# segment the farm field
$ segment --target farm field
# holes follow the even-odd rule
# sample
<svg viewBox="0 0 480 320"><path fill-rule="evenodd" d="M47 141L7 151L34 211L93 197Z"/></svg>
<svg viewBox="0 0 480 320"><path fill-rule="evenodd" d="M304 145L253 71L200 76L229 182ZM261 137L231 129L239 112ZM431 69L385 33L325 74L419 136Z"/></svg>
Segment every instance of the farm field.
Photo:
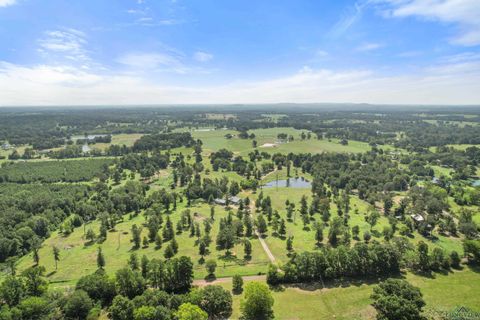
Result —
<svg viewBox="0 0 480 320"><path fill-rule="evenodd" d="M245 156L252 150L252 140L256 140L259 151L270 153L291 153L309 153L332 152L337 152L358 153L370 150L371 148L367 143L356 141L349 141L348 145L341 145L339 139L328 139L317 140L314 136L309 140L301 140L301 133L308 131L291 128L271 128L267 129L258 129L250 130L249 133L255 134L255 139L240 139L235 136L238 132L230 130L193 131L192 134L196 139L201 139L204 143L204 149L209 152L216 151L223 148L226 148L238 154ZM294 137L294 141L282 143L274 146L265 146L263 145L275 144L278 140L277 136L280 132ZM232 139L225 139L226 134L234 135ZM381 146L387 150L393 150L392 146Z"/></svg>

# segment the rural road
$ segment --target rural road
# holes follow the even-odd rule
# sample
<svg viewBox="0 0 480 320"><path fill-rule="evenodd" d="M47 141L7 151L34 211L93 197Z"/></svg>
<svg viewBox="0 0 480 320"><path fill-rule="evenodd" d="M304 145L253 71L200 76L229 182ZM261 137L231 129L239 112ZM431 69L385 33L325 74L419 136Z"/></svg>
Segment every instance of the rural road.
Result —
<svg viewBox="0 0 480 320"><path fill-rule="evenodd" d="M274 264L276 259L275 258L275 257L270 250L266 242L265 241L258 232L259 231L255 230L255 234L256 234L261 244L263 249L267 255L270 261ZM251 209L253 213L256 209L255 202L256 201L252 201Z"/></svg>
<svg viewBox="0 0 480 320"><path fill-rule="evenodd" d="M275 263L275 259L274 255L273 255L265 241L257 231L255 231L256 234L262 246L262 247L272 263Z"/></svg>
<svg viewBox="0 0 480 320"><path fill-rule="evenodd" d="M222 278L218 278L212 281L209 281L201 279L195 280L193 281L193 285L201 286L212 285L223 283L227 283L232 281L232 277L226 277ZM244 281L266 281L266 276L264 275L255 275L253 276L244 276L242 277Z"/></svg>

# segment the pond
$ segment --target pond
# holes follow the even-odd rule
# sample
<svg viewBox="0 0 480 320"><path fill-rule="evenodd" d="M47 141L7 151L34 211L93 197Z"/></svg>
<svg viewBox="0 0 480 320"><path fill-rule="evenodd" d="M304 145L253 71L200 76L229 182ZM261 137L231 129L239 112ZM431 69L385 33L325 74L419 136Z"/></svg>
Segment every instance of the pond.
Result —
<svg viewBox="0 0 480 320"><path fill-rule="evenodd" d="M311 182L302 177L298 177L300 178L291 178L283 180L277 180L269 182L262 186L262 187L267 188L284 187L301 188L310 188L311 186Z"/></svg>
<svg viewBox="0 0 480 320"><path fill-rule="evenodd" d="M480 187L480 179L476 180L475 179L472 183L472 186L476 187Z"/></svg>

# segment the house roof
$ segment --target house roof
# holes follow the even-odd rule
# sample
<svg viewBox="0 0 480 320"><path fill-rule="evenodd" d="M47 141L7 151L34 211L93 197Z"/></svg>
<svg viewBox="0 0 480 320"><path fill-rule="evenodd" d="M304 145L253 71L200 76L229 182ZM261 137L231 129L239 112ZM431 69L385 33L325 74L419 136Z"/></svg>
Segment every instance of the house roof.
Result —
<svg viewBox="0 0 480 320"><path fill-rule="evenodd" d="M230 201L235 203L240 201L242 199L236 196L233 196L229 198Z"/></svg>
<svg viewBox="0 0 480 320"><path fill-rule="evenodd" d="M411 215L412 219L414 219L416 221L420 222L425 220L424 217L419 214L413 214Z"/></svg>

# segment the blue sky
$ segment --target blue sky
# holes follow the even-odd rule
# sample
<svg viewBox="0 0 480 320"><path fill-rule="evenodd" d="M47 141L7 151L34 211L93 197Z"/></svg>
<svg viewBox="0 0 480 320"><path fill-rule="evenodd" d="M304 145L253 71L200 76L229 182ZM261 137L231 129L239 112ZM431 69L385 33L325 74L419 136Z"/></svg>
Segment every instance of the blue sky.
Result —
<svg viewBox="0 0 480 320"><path fill-rule="evenodd" d="M412 104L480 104L480 0L336 0L248 1L126 0L120 1L0 0L0 105L155 104L178 103L263 103L286 102L338 102Z"/></svg>

